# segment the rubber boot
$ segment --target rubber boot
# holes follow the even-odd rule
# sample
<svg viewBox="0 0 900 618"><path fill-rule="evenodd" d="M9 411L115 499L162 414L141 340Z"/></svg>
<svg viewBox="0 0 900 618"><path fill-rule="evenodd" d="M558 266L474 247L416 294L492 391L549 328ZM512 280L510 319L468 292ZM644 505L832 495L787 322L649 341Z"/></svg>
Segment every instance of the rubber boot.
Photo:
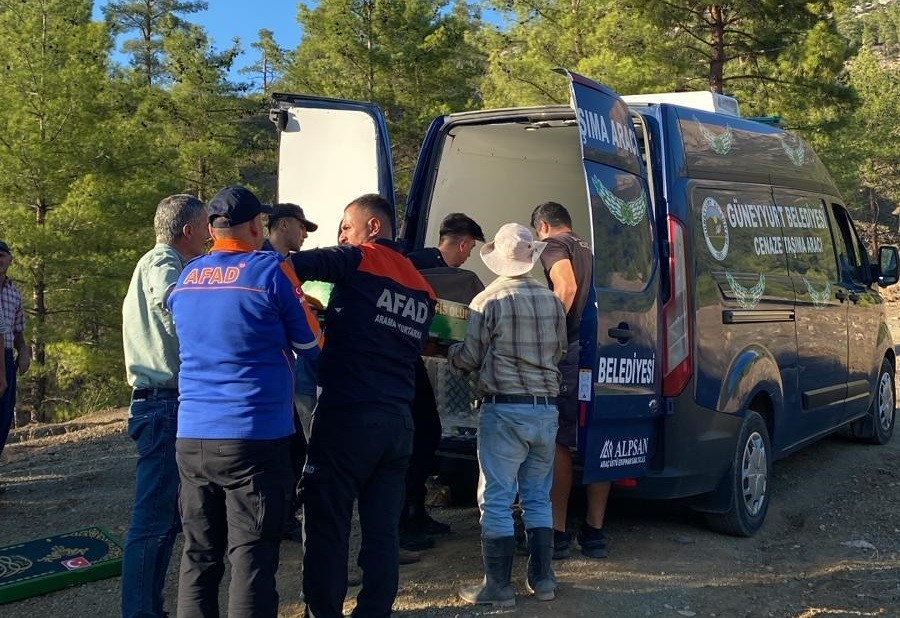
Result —
<svg viewBox="0 0 900 618"><path fill-rule="evenodd" d="M554 600L557 587L556 579L551 565L554 549L554 540L552 528L534 528L526 531L529 549L529 556L527 574L527 589L534 594L536 599L542 601Z"/></svg>
<svg viewBox="0 0 900 618"><path fill-rule="evenodd" d="M516 545L514 536L494 538L482 538L482 552L485 574L482 583L468 586L461 587L459 594L460 598L468 603L490 605L494 607L515 607L515 592L511 584L511 577L514 554Z"/></svg>

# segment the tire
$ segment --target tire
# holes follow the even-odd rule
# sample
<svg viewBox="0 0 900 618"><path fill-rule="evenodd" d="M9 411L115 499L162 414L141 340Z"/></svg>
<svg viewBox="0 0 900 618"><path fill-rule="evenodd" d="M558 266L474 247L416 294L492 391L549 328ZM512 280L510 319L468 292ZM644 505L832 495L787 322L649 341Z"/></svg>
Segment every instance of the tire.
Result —
<svg viewBox="0 0 900 618"><path fill-rule="evenodd" d="M772 450L767 426L762 417L754 411L748 411L741 426L732 463L723 481L723 490L728 493L727 508L725 512L706 514L707 524L714 530L728 535L747 537L751 536L759 530L763 524L769 507L771 490L769 484L772 474Z"/></svg>
<svg viewBox="0 0 900 618"><path fill-rule="evenodd" d="M850 432L853 437L872 444L881 445L887 444L892 439L896 418L896 397L894 377L894 368L888 359L883 359L877 379L875 396L866 416L850 425Z"/></svg>

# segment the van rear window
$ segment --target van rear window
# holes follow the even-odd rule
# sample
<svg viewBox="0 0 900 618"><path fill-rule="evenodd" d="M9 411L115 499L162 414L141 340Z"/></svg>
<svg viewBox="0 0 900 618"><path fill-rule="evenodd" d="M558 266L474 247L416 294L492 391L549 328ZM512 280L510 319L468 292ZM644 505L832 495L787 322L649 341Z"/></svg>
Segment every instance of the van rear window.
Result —
<svg viewBox="0 0 900 618"><path fill-rule="evenodd" d="M635 292L643 290L650 280L653 270L655 257L650 212L650 202L645 183L639 176L586 160L591 204L591 212L594 241L594 260L595 285L599 287Z"/></svg>

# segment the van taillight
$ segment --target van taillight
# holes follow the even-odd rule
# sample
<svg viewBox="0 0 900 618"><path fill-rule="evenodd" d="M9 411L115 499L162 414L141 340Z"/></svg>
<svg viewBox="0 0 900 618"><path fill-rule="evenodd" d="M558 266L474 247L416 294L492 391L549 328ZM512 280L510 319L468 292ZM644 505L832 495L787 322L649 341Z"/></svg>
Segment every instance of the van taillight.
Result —
<svg viewBox="0 0 900 618"><path fill-rule="evenodd" d="M669 266L669 284L670 296L663 308L663 324L665 336L665 349L663 369L663 396L675 396L681 393L692 376L692 366L689 311L687 288L687 270L684 226L676 219L669 215L668 220L670 249Z"/></svg>

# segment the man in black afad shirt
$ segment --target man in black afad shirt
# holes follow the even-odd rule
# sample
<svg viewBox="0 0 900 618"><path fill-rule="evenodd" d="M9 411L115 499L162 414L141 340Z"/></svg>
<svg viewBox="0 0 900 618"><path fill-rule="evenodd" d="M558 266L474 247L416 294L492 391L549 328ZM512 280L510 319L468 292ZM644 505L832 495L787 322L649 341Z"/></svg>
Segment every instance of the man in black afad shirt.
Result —
<svg viewBox="0 0 900 618"><path fill-rule="evenodd" d="M558 401L559 422L553 484L551 491L554 525L554 559L568 558L571 554L572 535L566 531L567 509L572 482L572 451L576 446L577 422L577 390L580 348L580 323L591 285L593 255L589 246L573 232L571 216L565 207L555 202L545 202L533 210L531 223L539 240L546 242L547 246L541 255L541 261L550 287L562 302L566 310L568 349L566 356L559 365L563 380ZM607 557L606 542L602 528L610 489L610 482L588 484L586 491L588 504L586 518L576 535L584 556L596 558Z"/></svg>
<svg viewBox="0 0 900 618"><path fill-rule="evenodd" d="M400 523L400 544L403 549L417 551L430 548L435 543L431 535L448 534L451 526L433 519L425 508L426 482L433 470L436 451L439 445L442 431L435 395L421 357L416 365L416 390L412 409L414 428L413 450L406 480L406 500ZM470 255L477 241L485 242L483 232L479 224L463 213L451 213L444 218L440 226L438 247L425 247L406 256L431 284L438 298L467 304L485 287L474 273L460 269Z"/></svg>

